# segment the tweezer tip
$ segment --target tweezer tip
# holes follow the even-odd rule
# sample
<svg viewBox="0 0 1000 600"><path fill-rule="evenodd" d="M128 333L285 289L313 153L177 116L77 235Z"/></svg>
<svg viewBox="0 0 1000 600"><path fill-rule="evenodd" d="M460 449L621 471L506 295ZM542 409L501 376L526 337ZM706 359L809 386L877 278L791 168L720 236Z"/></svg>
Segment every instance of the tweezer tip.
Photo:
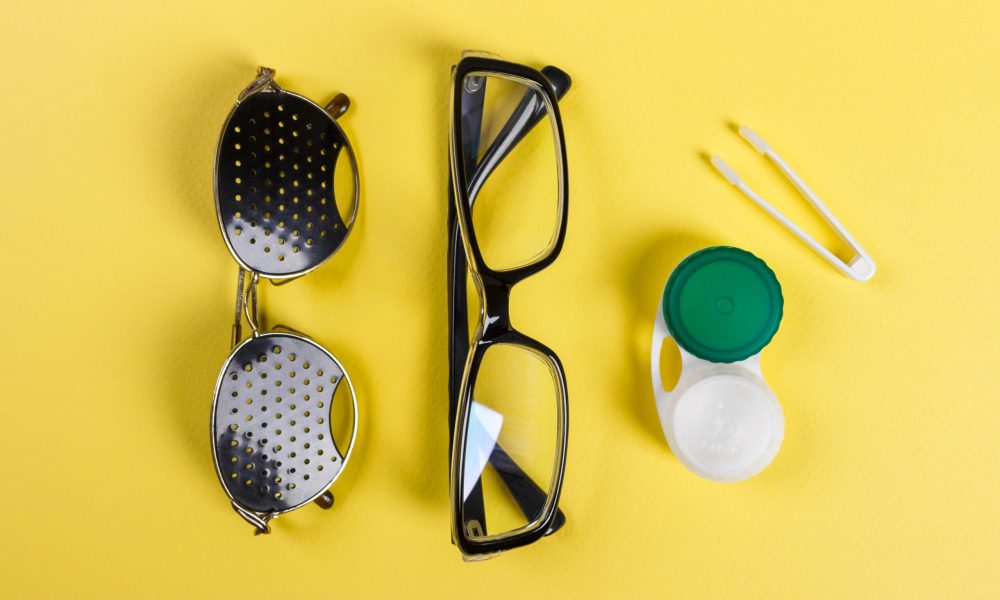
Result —
<svg viewBox="0 0 1000 600"><path fill-rule="evenodd" d="M769 150L769 144L765 141L755 132L745 125L741 125L738 131L740 136L744 138L749 143L761 154L766 154Z"/></svg>

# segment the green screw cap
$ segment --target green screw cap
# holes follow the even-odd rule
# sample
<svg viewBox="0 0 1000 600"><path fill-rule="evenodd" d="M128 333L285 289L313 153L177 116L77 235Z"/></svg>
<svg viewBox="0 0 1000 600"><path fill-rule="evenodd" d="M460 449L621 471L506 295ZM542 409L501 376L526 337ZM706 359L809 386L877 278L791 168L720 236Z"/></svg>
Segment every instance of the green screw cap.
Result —
<svg viewBox="0 0 1000 600"><path fill-rule="evenodd" d="M770 341L778 330L783 312L783 298L780 285L775 275L765 262L749 252L734 247L718 246L704 249L690 255L679 264L668 279L663 297L663 311L669 331L678 344L693 355L708 361L727 363L743 360L760 352Z"/></svg>

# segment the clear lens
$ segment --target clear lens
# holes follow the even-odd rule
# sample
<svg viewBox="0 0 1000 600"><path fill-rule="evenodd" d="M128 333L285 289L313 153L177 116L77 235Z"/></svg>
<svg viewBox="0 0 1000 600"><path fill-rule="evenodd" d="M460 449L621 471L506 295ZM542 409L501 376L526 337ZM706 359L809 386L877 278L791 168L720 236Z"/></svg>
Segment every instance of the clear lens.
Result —
<svg viewBox="0 0 1000 600"><path fill-rule="evenodd" d="M334 442L341 455L345 455L350 447L351 438L354 433L355 417L353 400L350 385L346 379L342 378L336 383L336 387L329 410L330 427Z"/></svg>
<svg viewBox="0 0 1000 600"><path fill-rule="evenodd" d="M497 344L486 351L475 383L465 446L465 466L459 491L465 502L463 516L466 533L473 540L502 535L525 527L541 516L545 496L532 495L528 509L520 507L513 493L520 493L522 501L526 498L524 477L529 477L547 496L552 483L559 449L559 386L549 363L541 355L520 346Z"/></svg>
<svg viewBox="0 0 1000 600"><path fill-rule="evenodd" d="M546 256L552 249L561 219L560 175L559 152L552 116L546 107L542 95L528 83L495 75L469 74L464 79L463 140L473 204L472 219L479 246L487 265L496 270L507 270L530 264ZM522 123L530 118L535 114L537 123L513 146L512 130L523 131ZM478 169L492 170L480 186L475 186L473 174ZM482 119L476 118L476 98L483 98Z"/></svg>
<svg viewBox="0 0 1000 600"><path fill-rule="evenodd" d="M333 181L333 196L342 221L346 224L354 208L353 203L356 192L353 166L348 149L339 147L335 165Z"/></svg>

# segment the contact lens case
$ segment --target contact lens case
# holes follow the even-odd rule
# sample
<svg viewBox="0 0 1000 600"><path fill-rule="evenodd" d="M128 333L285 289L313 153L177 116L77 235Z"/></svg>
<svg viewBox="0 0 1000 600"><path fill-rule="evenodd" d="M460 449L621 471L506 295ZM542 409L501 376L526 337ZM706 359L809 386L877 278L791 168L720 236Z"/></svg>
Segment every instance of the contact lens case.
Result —
<svg viewBox="0 0 1000 600"><path fill-rule="evenodd" d="M701 250L684 258L670 274L657 310L651 349L651 374L659 419L672 452L687 469L706 479L719 482L735 482L754 476L770 464L780 449L784 433L784 419L780 403L762 375L759 355L778 330L783 312L783 298L777 277L764 261L744 250L719 245ZM675 341L681 356L681 373L672 390L665 389L660 372L661 347L667 337Z"/></svg>

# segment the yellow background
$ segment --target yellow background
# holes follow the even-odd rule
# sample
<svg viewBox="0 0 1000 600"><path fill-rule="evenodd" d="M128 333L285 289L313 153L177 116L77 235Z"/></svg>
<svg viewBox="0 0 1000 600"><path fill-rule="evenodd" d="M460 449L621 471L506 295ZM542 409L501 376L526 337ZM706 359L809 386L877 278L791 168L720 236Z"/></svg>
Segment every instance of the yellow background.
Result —
<svg viewBox="0 0 1000 600"><path fill-rule="evenodd" d="M6 2L0 22L0 140L4 342L0 448L4 457L0 597L762 597L997 597L1000 593L1000 472L997 285L1000 170L1000 11L995 2L853 2L700 3L443 2ZM450 542L447 486L445 244L448 70L464 48L485 49L533 66L555 63L574 76L573 88L562 103L571 178L570 224L564 252L552 269L518 287L513 307L516 324L556 349L566 366L571 402L570 445L562 505L570 521L555 537L482 564L464 564ZM212 193L213 154L222 121L259 63L276 67L280 84L323 102L342 90L355 102L342 121L360 157L364 194L360 222L344 249L319 271L287 287L264 292L268 317L305 330L336 353L352 374L363 408L361 439L328 513L311 506L275 521L273 536L256 538L229 507L213 470L207 425L215 376L227 353L235 267L217 229ZM787 439L773 466L751 481L733 485L708 484L683 469L661 438L648 379L648 340L661 285L681 255L711 244L737 244L767 259L783 283L786 305L781 331L763 355L764 371L785 408ZM706 153L720 153L754 188L826 240L830 238L779 173L735 134L731 125L746 122L780 151L868 249L880 267L873 281L861 285L843 278L732 189L707 164Z"/></svg>

